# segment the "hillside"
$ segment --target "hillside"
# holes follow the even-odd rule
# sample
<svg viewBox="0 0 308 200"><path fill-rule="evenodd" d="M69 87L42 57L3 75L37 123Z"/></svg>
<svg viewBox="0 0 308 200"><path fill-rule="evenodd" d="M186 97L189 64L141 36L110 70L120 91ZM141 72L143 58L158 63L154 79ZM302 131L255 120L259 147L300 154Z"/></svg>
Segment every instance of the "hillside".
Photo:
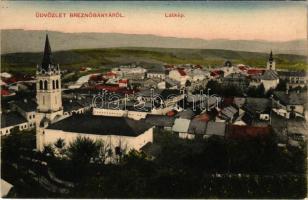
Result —
<svg viewBox="0 0 308 200"><path fill-rule="evenodd" d="M107 49L82 49L63 51L58 51L53 54L55 62L60 64L61 68L71 70L78 69L83 66L95 68L100 71L104 71L118 64L133 63L150 63L149 67L164 63L175 64L185 64L189 63L215 67L223 64L226 60L230 60L235 64L239 64L241 63L253 66L260 67L265 66L269 54L261 53L225 50L207 49L174 49L152 48L109 48ZM34 74L36 67L36 65L41 63L42 52L38 53L14 53L2 55L1 60L2 71L31 73ZM297 70L302 70L307 68L307 65L305 56L284 54L274 55L277 68Z"/></svg>
<svg viewBox="0 0 308 200"><path fill-rule="evenodd" d="M298 40L283 42L275 42L255 40L229 40L223 39L209 40L188 38L165 37L153 35L110 33L67 33L51 31L48 31L51 41L51 45L54 51L60 51L74 49L87 49L108 48L131 47L162 48L176 48L199 49L219 49L254 52L264 52L268 53L271 49L276 53L290 54L307 55L308 51L308 44L307 40ZM41 52L44 42L46 31L37 31L17 29L11 30L1 30L1 54L24 52Z"/></svg>

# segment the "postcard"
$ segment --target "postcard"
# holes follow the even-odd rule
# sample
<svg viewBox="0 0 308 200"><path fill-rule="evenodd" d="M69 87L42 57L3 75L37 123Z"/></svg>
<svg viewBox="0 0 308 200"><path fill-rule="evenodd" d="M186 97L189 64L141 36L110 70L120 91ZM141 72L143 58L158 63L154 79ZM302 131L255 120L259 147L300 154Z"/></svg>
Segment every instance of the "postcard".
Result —
<svg viewBox="0 0 308 200"><path fill-rule="evenodd" d="M58 198L141 199L145 198L160 199L265 199L300 199L307 198L307 138L308 102L307 98L308 74L308 5L305 1L95 1L1 1L0 23L1 31L1 80L1 198Z"/></svg>

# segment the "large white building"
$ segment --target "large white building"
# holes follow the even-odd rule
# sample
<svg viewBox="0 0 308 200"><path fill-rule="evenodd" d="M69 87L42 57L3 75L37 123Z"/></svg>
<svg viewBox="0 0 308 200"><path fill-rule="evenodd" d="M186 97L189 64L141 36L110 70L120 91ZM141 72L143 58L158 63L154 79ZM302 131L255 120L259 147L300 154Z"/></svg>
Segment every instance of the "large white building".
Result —
<svg viewBox="0 0 308 200"><path fill-rule="evenodd" d="M45 47L42 64L37 67L36 78L37 85L36 93L37 102L36 127L37 150L42 151L46 145L53 145L59 138L64 139L65 143L68 144L73 141L79 136L101 141L109 146L109 152L116 152L120 144L122 149L128 151L132 149L140 150L144 145L150 142L153 142L153 127L142 120L137 121L123 117L117 117L95 116L91 114L86 114L64 115L63 110L61 92L61 82L59 65L55 65L53 61L48 36L46 36Z"/></svg>

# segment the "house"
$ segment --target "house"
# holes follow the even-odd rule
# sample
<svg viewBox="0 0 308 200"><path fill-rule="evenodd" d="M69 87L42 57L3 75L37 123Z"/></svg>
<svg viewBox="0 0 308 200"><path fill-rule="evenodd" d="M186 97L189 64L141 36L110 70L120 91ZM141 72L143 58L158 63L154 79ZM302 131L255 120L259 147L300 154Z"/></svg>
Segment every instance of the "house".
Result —
<svg viewBox="0 0 308 200"><path fill-rule="evenodd" d="M159 129L162 129L171 131L174 123L175 119L174 117L170 117L165 115L158 115L148 114L145 119L145 122Z"/></svg>
<svg viewBox="0 0 308 200"><path fill-rule="evenodd" d="M12 110L16 111L25 118L28 122L28 128L30 129L35 128L36 116L36 112L37 104L34 100L30 99L24 99L12 103Z"/></svg>
<svg viewBox="0 0 308 200"><path fill-rule="evenodd" d="M62 102L63 108L63 113L65 116L69 116L75 114L80 114L85 112L86 111L86 107L80 103L80 102L76 100L78 99L69 99L63 98Z"/></svg>
<svg viewBox="0 0 308 200"><path fill-rule="evenodd" d="M92 114L96 116L100 116L119 117L126 117L130 119L137 120L145 119L148 113L151 113L152 108L151 105L141 105L140 107L132 105L117 104L115 105L108 104L106 106L98 108L93 108Z"/></svg>
<svg viewBox="0 0 308 200"><path fill-rule="evenodd" d="M64 140L67 145L72 142L78 137L86 137L94 140L95 141L102 141L108 148L112 154L112 155L116 155L117 150L119 147L124 154L133 149L140 150L145 144L153 142L153 129L152 125L147 124L144 120L140 121L132 120L127 118L121 117L110 117L87 115L72 115L72 116L51 124L44 128L44 145L53 144L60 138Z"/></svg>
<svg viewBox="0 0 308 200"><path fill-rule="evenodd" d="M117 74L110 71L111 72L107 72L105 76L105 78L110 79L115 79L117 76Z"/></svg>
<svg viewBox="0 0 308 200"><path fill-rule="evenodd" d="M172 128L172 132L177 133L180 138L184 138L193 139L194 137L193 135L188 133L188 132L190 121L191 120L187 119L177 118L179 119L175 119L174 124Z"/></svg>
<svg viewBox="0 0 308 200"><path fill-rule="evenodd" d="M120 79L118 82L119 89L120 88L126 88L128 85L128 80L126 79Z"/></svg>
<svg viewBox="0 0 308 200"><path fill-rule="evenodd" d="M156 89L158 88L158 84L162 81L160 79L156 78L149 78L151 79L146 79L143 83L143 87L146 88L152 88Z"/></svg>
<svg viewBox="0 0 308 200"><path fill-rule="evenodd" d="M178 81L171 79L168 77L166 77L165 80L165 87L169 89L180 89L181 87L181 83Z"/></svg>
<svg viewBox="0 0 308 200"><path fill-rule="evenodd" d="M12 130L16 128L16 129L20 131L29 129L28 125L28 121L21 115L17 112L16 111L12 112L6 113L1 113L1 128L0 130L1 136L10 134Z"/></svg>
<svg viewBox="0 0 308 200"><path fill-rule="evenodd" d="M117 78L118 77L125 79L144 79L146 74L147 70L139 66L134 65L131 65L127 66L122 66L115 68L112 69L111 72L117 74Z"/></svg>
<svg viewBox="0 0 308 200"><path fill-rule="evenodd" d="M207 138L213 136L225 137L226 128L226 124L223 122L219 122L209 121L207 124L205 135L204 137Z"/></svg>
<svg viewBox="0 0 308 200"><path fill-rule="evenodd" d="M190 139L195 138L203 138L205 134L207 125L207 123L198 119L195 119L191 120L191 121L189 125L188 132L189 133L185 136Z"/></svg>
<svg viewBox="0 0 308 200"><path fill-rule="evenodd" d="M261 120L265 120L266 121L270 120L271 102L271 100L266 98L255 98L247 97L245 103L243 106L243 109L247 112L251 114L254 118Z"/></svg>
<svg viewBox="0 0 308 200"><path fill-rule="evenodd" d="M244 112L243 114L240 114L233 124L236 125L243 126L252 125L255 120L253 115L248 112Z"/></svg>
<svg viewBox="0 0 308 200"><path fill-rule="evenodd" d="M151 68L153 69L149 69L146 74L146 77L149 78L157 78L161 80L164 80L166 76L165 71L163 69L157 68Z"/></svg>
<svg viewBox="0 0 308 200"><path fill-rule="evenodd" d="M306 113L307 103L307 92L303 92L301 93L297 91L293 91L289 92L288 89L286 92L282 91L275 91L273 95L273 111L287 118L291 118L296 116L300 116L305 117Z"/></svg>
<svg viewBox="0 0 308 200"><path fill-rule="evenodd" d="M183 68L178 68L169 72L169 78L178 82L180 82L181 87L185 86L186 82L190 80L191 78L186 72Z"/></svg>
<svg viewBox="0 0 308 200"><path fill-rule="evenodd" d="M192 70L188 71L188 75L192 78L191 79L192 82L196 82L203 81L204 79L208 79L210 77L210 73L207 71L203 70L199 68L195 68L197 69L190 69Z"/></svg>
<svg viewBox="0 0 308 200"><path fill-rule="evenodd" d="M224 76L224 71L222 70L214 70L210 72L210 76L215 79L218 79Z"/></svg>
<svg viewBox="0 0 308 200"><path fill-rule="evenodd" d="M259 137L263 137L267 136L271 134L271 129L269 126L263 127L247 126L243 126L230 124L228 127L228 130L227 137L231 139L243 139Z"/></svg>
<svg viewBox="0 0 308 200"><path fill-rule="evenodd" d="M290 119L286 121L287 125L287 136L292 139L298 141L300 141L307 140L308 136L307 129L308 131L308 124L306 120L304 119Z"/></svg>
<svg viewBox="0 0 308 200"><path fill-rule="evenodd" d="M233 106L230 106L223 108L220 113L219 112L218 119L215 121L220 121L231 122L231 123L235 121L235 120L239 115L239 110Z"/></svg>
<svg viewBox="0 0 308 200"><path fill-rule="evenodd" d="M189 108L181 112L177 113L176 117L183 119L192 119L194 116L195 115L193 111Z"/></svg>
<svg viewBox="0 0 308 200"><path fill-rule="evenodd" d="M138 97L142 97L146 102L159 101L158 103L162 103L164 107L172 107L179 101L183 99L184 99L184 94L181 94L181 91L174 89L152 89L150 90L146 89L148 90L143 90L135 94L137 98ZM169 109L167 112L170 111Z"/></svg>
<svg viewBox="0 0 308 200"><path fill-rule="evenodd" d="M302 87L307 86L308 82L308 72L304 71L277 71L278 74L280 79L283 80L285 80L290 88Z"/></svg>

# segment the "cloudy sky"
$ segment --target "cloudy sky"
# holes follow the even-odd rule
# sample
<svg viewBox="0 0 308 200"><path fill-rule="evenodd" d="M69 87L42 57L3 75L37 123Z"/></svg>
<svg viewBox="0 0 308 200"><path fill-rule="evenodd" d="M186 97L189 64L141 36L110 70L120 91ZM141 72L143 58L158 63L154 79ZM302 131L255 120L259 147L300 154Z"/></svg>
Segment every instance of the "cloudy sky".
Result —
<svg viewBox="0 0 308 200"><path fill-rule="evenodd" d="M22 1L1 1L1 19L0 23L1 29L49 30L67 32L109 32L139 34L151 34L163 36L210 39L259 40L286 41L291 40L307 38L307 2L108 2L86 1L52 1L44 2L34 1L30 2ZM44 13L48 12L57 13L84 12L119 12L126 17L120 18L39 18L35 17L37 12ZM178 18L166 18L164 14L169 12L182 13L186 17Z"/></svg>

